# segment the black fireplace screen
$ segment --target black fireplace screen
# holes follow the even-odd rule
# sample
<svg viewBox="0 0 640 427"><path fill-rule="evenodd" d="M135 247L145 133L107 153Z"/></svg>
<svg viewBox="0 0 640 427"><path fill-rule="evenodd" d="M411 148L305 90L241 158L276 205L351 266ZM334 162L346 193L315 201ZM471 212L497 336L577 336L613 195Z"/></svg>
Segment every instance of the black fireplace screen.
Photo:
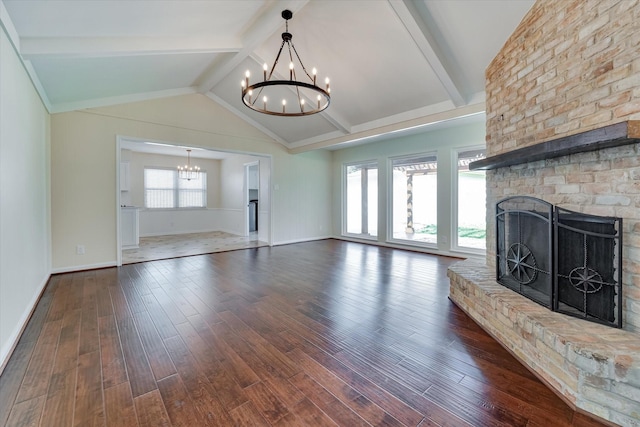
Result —
<svg viewBox="0 0 640 427"><path fill-rule="evenodd" d="M516 196L501 200L496 204L497 272L497 282L552 310L615 327L622 327L621 281L622 271L622 219L583 214L556 207L542 200L526 196Z"/></svg>

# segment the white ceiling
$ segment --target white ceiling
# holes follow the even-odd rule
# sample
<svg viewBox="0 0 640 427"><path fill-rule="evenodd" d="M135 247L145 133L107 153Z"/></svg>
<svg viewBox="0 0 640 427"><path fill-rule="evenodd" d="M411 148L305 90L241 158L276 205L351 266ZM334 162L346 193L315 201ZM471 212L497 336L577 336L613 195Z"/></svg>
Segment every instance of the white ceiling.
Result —
<svg viewBox="0 0 640 427"><path fill-rule="evenodd" d="M50 112L61 112L190 93L201 93L256 126L294 152L333 146L407 128L435 123L484 111L484 70L533 4L533 0L165 0L0 0L0 16ZM294 11L289 27L296 48L306 68L318 67L319 79L331 78L331 105L325 112L311 116L287 118L264 115L245 108L240 99L240 82L248 68L254 76L262 76L262 62L272 64L280 44L285 25L280 12L285 9Z"/></svg>

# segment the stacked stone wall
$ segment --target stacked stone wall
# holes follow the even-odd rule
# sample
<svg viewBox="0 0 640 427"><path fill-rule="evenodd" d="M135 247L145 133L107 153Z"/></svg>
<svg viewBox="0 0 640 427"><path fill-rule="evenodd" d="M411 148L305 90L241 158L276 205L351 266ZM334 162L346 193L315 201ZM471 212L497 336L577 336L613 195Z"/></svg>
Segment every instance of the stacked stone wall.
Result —
<svg viewBox="0 0 640 427"><path fill-rule="evenodd" d="M487 262L475 268L467 262L450 270L452 300L462 308L569 402L579 408L621 425L640 425L640 298L640 143L532 162L523 157L521 164L487 171ZM538 0L486 70L487 155L492 156L628 120L640 120L640 0ZM623 218L623 330L608 328L552 312L497 284L495 280L495 203L503 198L516 195L537 197L562 208L590 214Z"/></svg>
<svg viewBox="0 0 640 427"><path fill-rule="evenodd" d="M489 156L565 136L640 117L640 2L636 0L538 0L486 70L487 124L487 152Z"/></svg>

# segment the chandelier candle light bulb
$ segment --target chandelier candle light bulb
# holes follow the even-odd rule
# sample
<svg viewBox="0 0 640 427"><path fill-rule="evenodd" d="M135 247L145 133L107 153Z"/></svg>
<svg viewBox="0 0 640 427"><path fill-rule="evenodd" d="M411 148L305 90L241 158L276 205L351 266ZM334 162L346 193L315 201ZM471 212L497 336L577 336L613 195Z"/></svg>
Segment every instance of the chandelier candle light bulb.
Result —
<svg viewBox="0 0 640 427"><path fill-rule="evenodd" d="M293 36L288 30L288 22L294 14L289 10L284 10L281 17L285 19L285 30L282 34L282 43L270 71L267 62L263 66L263 81L250 84L250 70L246 71L244 80L240 83L242 89L241 96L242 102L250 109L265 114L288 117L309 115L324 111L330 105L330 95L329 78L325 79L325 89L317 85L317 70L314 66L310 74L305 67L300 56L295 47L292 40ZM281 111L273 104L269 110L266 96L279 98L284 90L294 93L300 108L291 108L287 112L285 99L283 102ZM289 63L289 79L286 79L286 64L284 60L279 62L283 49ZM305 104L304 99L312 100L315 96L317 100L317 106L312 102ZM262 106L257 101L261 96L263 100ZM256 100L252 97L256 90Z"/></svg>

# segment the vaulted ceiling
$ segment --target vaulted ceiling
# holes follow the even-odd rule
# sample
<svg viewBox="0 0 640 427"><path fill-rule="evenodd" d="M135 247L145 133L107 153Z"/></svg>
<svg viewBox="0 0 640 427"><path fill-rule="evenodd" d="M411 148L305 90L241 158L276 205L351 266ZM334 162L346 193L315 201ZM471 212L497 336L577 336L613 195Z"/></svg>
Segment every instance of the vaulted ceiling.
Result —
<svg viewBox="0 0 640 427"><path fill-rule="evenodd" d="M54 113L191 93L201 93L263 131L293 152L336 146L386 133L484 112L484 70L533 4L533 0L173 0L156 1L150 0L0 0L0 17L22 58L49 111ZM331 76L331 105L325 112L311 116L288 118L264 115L245 108L240 97L240 84L246 69L261 77L263 62L272 64L280 44L285 25L280 12L289 8L294 14L288 25L296 48L306 67L317 67L319 77Z"/></svg>

